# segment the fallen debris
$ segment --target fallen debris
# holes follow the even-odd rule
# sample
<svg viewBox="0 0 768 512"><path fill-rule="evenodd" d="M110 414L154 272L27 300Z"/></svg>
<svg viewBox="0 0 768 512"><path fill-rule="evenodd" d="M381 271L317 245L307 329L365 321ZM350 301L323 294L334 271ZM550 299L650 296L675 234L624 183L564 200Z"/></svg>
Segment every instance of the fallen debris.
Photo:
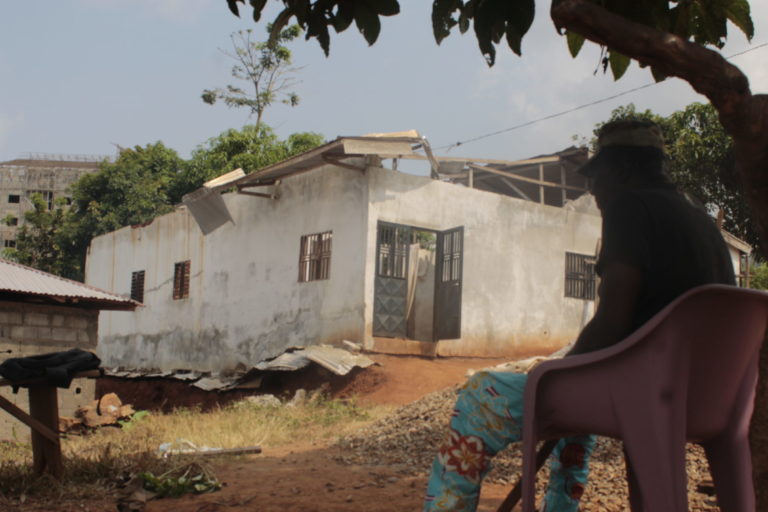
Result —
<svg viewBox="0 0 768 512"><path fill-rule="evenodd" d="M158 451L159 455L164 458L168 458L172 455L202 455L206 456L223 455L257 454L262 452L261 446L253 446L229 448L214 448L206 446L198 446L190 441L185 439L178 439L173 443L164 443L159 446Z"/></svg>
<svg viewBox="0 0 768 512"><path fill-rule="evenodd" d="M75 417L59 417L59 431L63 433L73 432L83 428L96 428L111 425L119 425L123 422L130 421L136 413L130 404L123 404L118 396L114 393L108 393L100 398L78 408L75 412Z"/></svg>
<svg viewBox="0 0 768 512"><path fill-rule="evenodd" d="M206 391L225 391L239 389L258 389L267 375L277 372L298 371L314 363L338 376L344 376L356 368L364 369L377 363L360 352L362 348L359 344L344 340L342 344L348 349L327 345L317 345L291 348L273 359L262 361L248 369L243 366L227 373L196 372L185 369L176 370L105 368L105 376L124 378L167 378L189 382L193 386Z"/></svg>

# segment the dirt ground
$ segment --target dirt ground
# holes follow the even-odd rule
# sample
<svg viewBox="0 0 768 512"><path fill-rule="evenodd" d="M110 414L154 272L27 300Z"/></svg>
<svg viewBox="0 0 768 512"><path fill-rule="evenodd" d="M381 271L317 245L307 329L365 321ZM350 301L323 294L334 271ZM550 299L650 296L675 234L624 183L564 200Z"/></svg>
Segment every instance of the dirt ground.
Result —
<svg viewBox="0 0 768 512"><path fill-rule="evenodd" d="M149 501L146 512L278 512L292 511L315 512L347 512L358 511L383 512L420 510L427 478L398 475L396 468L384 466L346 466L333 461L337 448L297 443L296 445L275 450L266 449L262 454L231 459L214 464L216 475L225 485L221 491L206 495ZM467 369L478 369L504 362L500 359L468 359L450 358L433 360L407 357L376 355L372 358L381 364L358 374L351 382L337 391L339 395L356 394L361 402L400 405L412 402L425 394L465 381ZM492 511L496 509L510 489L505 486L488 484L483 487L480 511Z"/></svg>
<svg viewBox="0 0 768 512"><path fill-rule="evenodd" d="M224 487L218 492L202 495L187 495L180 498L152 500L147 503L144 512L290 512L413 511L420 510L427 478L398 475L397 468L388 466L348 466L334 461L339 449L331 441L315 445L297 440L295 445L273 449L265 446L261 454L215 459L210 460L213 471ZM288 380L267 382L267 390L277 394L282 391L289 396L298 388L312 389L320 381L329 383L335 397L356 396L361 404L405 405L427 394L465 381L468 369L480 369L498 364L508 359L423 358L398 356L372 355L378 364L345 379L336 378L328 373L297 373ZM130 381L105 378L99 380L97 393L114 392L138 409L170 409L180 406L199 405L203 410L243 397L241 392L222 394L198 392L186 384L158 380ZM8 512L116 512L117 501L76 501L63 496L55 505L31 502L14 504ZM496 509L510 489L504 486L488 484L483 487L480 511L492 511Z"/></svg>

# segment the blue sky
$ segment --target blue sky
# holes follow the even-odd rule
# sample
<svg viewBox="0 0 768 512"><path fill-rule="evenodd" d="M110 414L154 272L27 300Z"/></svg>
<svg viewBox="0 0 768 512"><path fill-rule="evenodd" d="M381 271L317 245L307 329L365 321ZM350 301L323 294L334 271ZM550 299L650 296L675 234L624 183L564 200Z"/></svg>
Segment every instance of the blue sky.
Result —
<svg viewBox="0 0 768 512"><path fill-rule="evenodd" d="M229 33L242 28L253 28L260 38L270 14L257 26L246 11L241 20L231 15L224 0L43 0L34 2L3 2L0 12L0 161L10 160L26 152L114 155L116 144L125 147L161 141L185 157L199 144L228 128L238 128L252 121L245 110L205 105L199 97L203 89L229 84L231 63L218 49L229 47ZM450 36L438 48L431 34L430 1L401 0L402 14L385 20L378 43L370 48L354 27L332 38L330 58L326 58L314 40L293 42L294 64L301 67L296 88L302 103L294 109L280 104L267 109L264 120L282 136L299 131L316 131L329 140L337 136L417 129L438 148L606 98L652 82L649 72L633 65L625 77L616 83L609 75L595 74L600 49L587 43L578 59L571 59L563 37L557 35L547 13L548 4L540 1L535 23L523 44L523 59L500 47L495 67L487 68L472 34ZM701 98L682 80L671 80L556 118L458 147L438 150L437 154L514 160L556 151L573 144L572 135L588 136L596 123L605 119L613 108L631 102L665 115ZM752 9L757 31L751 46L733 25L725 56L768 42L768 4L754 0ZM732 59L749 76L753 92L768 92L768 46Z"/></svg>

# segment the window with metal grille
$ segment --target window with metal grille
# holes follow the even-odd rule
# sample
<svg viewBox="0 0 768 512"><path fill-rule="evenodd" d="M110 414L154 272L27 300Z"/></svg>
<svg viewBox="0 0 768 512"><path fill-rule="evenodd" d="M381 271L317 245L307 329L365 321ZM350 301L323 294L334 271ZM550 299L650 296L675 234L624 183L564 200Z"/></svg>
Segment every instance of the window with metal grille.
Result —
<svg viewBox="0 0 768 512"><path fill-rule="evenodd" d="M304 282L329 279L332 241L332 231L301 236L300 247L299 274L299 282Z"/></svg>
<svg viewBox="0 0 768 512"><path fill-rule="evenodd" d="M8 218L7 216L6 222L8 226L17 226L18 224L18 220L20 220L16 217L9 216Z"/></svg>
<svg viewBox="0 0 768 512"><path fill-rule="evenodd" d="M462 232L458 231L454 231L445 234L443 238L443 247L442 256L443 260L441 278L442 282L456 281L460 280L461 276Z"/></svg>
<svg viewBox="0 0 768 512"><path fill-rule="evenodd" d="M190 260L186 260L186 261L175 263L174 270L173 293L173 299L176 300L187 298L189 294L190 278Z"/></svg>
<svg viewBox="0 0 768 512"><path fill-rule="evenodd" d="M13 194L9 194L11 195L8 195L8 203L15 204L20 203L20 195Z"/></svg>
<svg viewBox="0 0 768 512"><path fill-rule="evenodd" d="M143 303L144 299L144 294L145 272L143 269L142 271L138 271L132 272L131 287L131 291L130 296L132 300Z"/></svg>
<svg viewBox="0 0 768 512"><path fill-rule="evenodd" d="M590 300L595 300L595 257L591 255L585 255L566 252L565 281L565 297L569 297Z"/></svg>
<svg viewBox="0 0 768 512"><path fill-rule="evenodd" d="M408 227L391 224L379 223L378 232L379 241L378 244L378 260L377 271L379 276L401 279L405 279L407 275L407 256L408 244L410 243L411 231Z"/></svg>

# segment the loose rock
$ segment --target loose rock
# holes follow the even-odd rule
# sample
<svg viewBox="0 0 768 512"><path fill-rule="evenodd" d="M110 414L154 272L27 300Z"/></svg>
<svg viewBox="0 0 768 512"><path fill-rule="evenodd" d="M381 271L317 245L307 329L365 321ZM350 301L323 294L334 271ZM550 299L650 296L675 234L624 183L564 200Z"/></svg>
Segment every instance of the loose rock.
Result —
<svg viewBox="0 0 768 512"><path fill-rule="evenodd" d="M455 389L447 389L427 395L417 401L399 408L390 415L339 440L336 446L340 450L335 460L346 464L381 465L398 466L398 473L405 475L427 475L434 457L447 434L450 416L456 396ZM608 512L622 512L629 509L623 451L621 442L608 438L599 437L590 462L590 480L581 501L583 510L604 510ZM687 445L686 458L689 480L689 509L693 512L715 512L719 510L710 497L697 491L697 485L702 481L711 478L703 450L695 445ZM493 461L493 468L485 481L512 485L520 477L522 464L521 443L514 443L498 454ZM547 465L538 473L537 484L538 501L543 497L548 476Z"/></svg>

